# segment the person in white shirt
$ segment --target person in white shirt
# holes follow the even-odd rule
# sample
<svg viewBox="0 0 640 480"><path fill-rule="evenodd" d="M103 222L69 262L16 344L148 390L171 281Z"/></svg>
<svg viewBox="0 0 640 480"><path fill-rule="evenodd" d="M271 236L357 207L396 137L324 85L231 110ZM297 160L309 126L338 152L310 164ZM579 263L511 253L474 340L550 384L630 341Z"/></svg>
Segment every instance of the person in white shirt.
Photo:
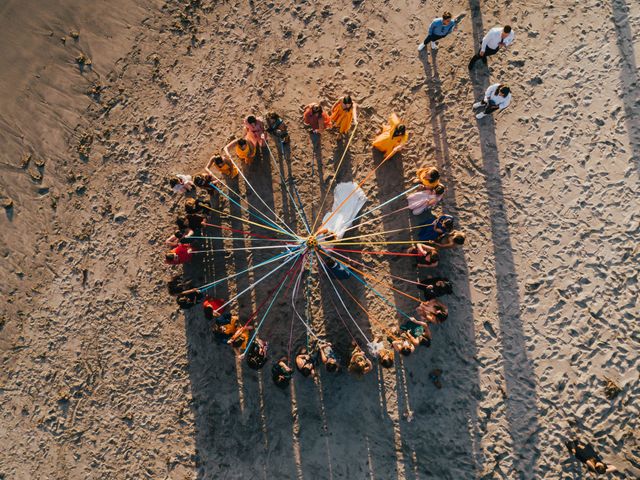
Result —
<svg viewBox="0 0 640 480"><path fill-rule="evenodd" d="M472 69L478 60L482 60L486 66L487 63L487 57L495 54L499 51L501 47L507 47L511 45L515 38L514 33L509 25L502 27L493 27L484 37L479 52L473 56L469 63L468 69Z"/></svg>
<svg viewBox="0 0 640 480"><path fill-rule="evenodd" d="M185 193L193 189L195 186L190 175L176 174L169 178L169 183L174 193Z"/></svg>
<svg viewBox="0 0 640 480"><path fill-rule="evenodd" d="M484 98L479 102L474 103L473 108L476 110L482 108L485 110L476 115L476 119L481 119L487 115L489 115L498 110L503 110L509 106L512 96L511 97L510 87L505 84L496 83L492 85L486 90Z"/></svg>

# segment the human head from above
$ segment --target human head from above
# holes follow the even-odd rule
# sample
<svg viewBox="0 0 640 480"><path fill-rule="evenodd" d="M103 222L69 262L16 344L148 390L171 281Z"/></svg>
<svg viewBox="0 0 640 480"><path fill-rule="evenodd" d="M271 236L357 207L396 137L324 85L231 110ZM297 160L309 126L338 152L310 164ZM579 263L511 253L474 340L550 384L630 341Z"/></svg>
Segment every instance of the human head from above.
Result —
<svg viewBox="0 0 640 480"><path fill-rule="evenodd" d="M212 320L214 317L214 309L212 305L206 305L204 306L204 310L205 318L208 320Z"/></svg>
<svg viewBox="0 0 640 480"><path fill-rule="evenodd" d="M404 124L398 124L395 129L393 135L394 137L399 136L403 136L406 132L406 128Z"/></svg>
<svg viewBox="0 0 640 480"><path fill-rule="evenodd" d="M195 185L201 188L205 186L207 184L207 180L204 174L196 174L193 180Z"/></svg>
<svg viewBox="0 0 640 480"><path fill-rule="evenodd" d="M331 357L329 358L328 358L326 363L325 366L327 371L333 373L331 372L336 372L338 368L338 364L335 358Z"/></svg>
<svg viewBox="0 0 640 480"><path fill-rule="evenodd" d="M193 301L191 300L187 297L183 296L179 296L178 298L177 296L177 304L181 307L189 306L193 305Z"/></svg>
<svg viewBox="0 0 640 480"><path fill-rule="evenodd" d="M256 117L252 115L248 115L246 119L248 124L255 124L257 121Z"/></svg>
<svg viewBox="0 0 640 480"><path fill-rule="evenodd" d="M224 163L223 159L220 155L216 155L213 159L216 166L222 166Z"/></svg>
<svg viewBox="0 0 640 480"><path fill-rule="evenodd" d="M508 37L511 32L512 31L511 26L507 25L505 26L504 27L501 36L503 39L507 37Z"/></svg>
<svg viewBox="0 0 640 480"><path fill-rule="evenodd" d="M187 219L183 216L178 216L176 220L176 224L180 229L184 229L188 228L189 224Z"/></svg>
<svg viewBox="0 0 640 480"><path fill-rule="evenodd" d="M394 361L393 352L390 351L386 349L380 353L380 365L384 368L392 368L394 364Z"/></svg>
<svg viewBox="0 0 640 480"><path fill-rule="evenodd" d="M195 199L193 198L187 198L185 201L185 211L188 213L195 213L197 210L197 203Z"/></svg>
<svg viewBox="0 0 640 480"><path fill-rule="evenodd" d="M448 25L451 21L452 16L450 12L449 11L445 11L442 15L443 23L444 25Z"/></svg>
<svg viewBox="0 0 640 480"><path fill-rule="evenodd" d="M238 336L232 340L231 344L233 347L240 348L244 342L244 339L242 335L240 335Z"/></svg>
<svg viewBox="0 0 640 480"><path fill-rule="evenodd" d="M432 263L437 263L439 260L439 255L437 251L429 251L426 256L429 258Z"/></svg>
<svg viewBox="0 0 640 480"><path fill-rule="evenodd" d="M445 191L445 189L444 185L440 184L438 184L434 189L435 194L439 195L443 195Z"/></svg>
<svg viewBox="0 0 640 480"><path fill-rule="evenodd" d="M409 356L413 351L411 343L407 340L403 340L403 341L399 350L400 353L405 356Z"/></svg>
<svg viewBox="0 0 640 480"><path fill-rule="evenodd" d="M463 245L465 242L465 235L462 231L457 231L452 234L452 239L455 244L459 245Z"/></svg>
<svg viewBox="0 0 640 480"><path fill-rule="evenodd" d="M352 100L350 96L348 95L347 95L343 97L342 102L345 106L349 106L348 107L352 105Z"/></svg>
<svg viewBox="0 0 640 480"><path fill-rule="evenodd" d="M278 114L275 112L269 112L268 114L267 112L266 118L269 123L274 123L280 118Z"/></svg>
<svg viewBox="0 0 640 480"><path fill-rule="evenodd" d="M454 222L453 218L444 215L439 218L439 222L445 232L451 232L453 228L454 224Z"/></svg>
<svg viewBox="0 0 640 480"><path fill-rule="evenodd" d="M313 104L311 108L311 110L314 114L318 114L322 112L322 108L321 105L317 104Z"/></svg>
<svg viewBox="0 0 640 480"><path fill-rule="evenodd" d="M451 294L453 290L452 287L451 283L447 280L439 280L435 282L435 287L442 291L446 294Z"/></svg>
<svg viewBox="0 0 640 480"><path fill-rule="evenodd" d="M173 252L167 252L165 255L165 260L169 262L177 260L178 257L176 256L178 255Z"/></svg>
<svg viewBox="0 0 640 480"><path fill-rule="evenodd" d="M176 177L170 177L169 180L169 184L172 188L179 184L180 182L180 180Z"/></svg>
<svg viewBox="0 0 640 480"><path fill-rule="evenodd" d="M426 175L426 179L430 182L435 182L439 180L440 179L440 175L439 171L436 167L432 167L427 170Z"/></svg>
<svg viewBox="0 0 640 480"><path fill-rule="evenodd" d="M448 316L448 314L445 310L439 309L437 309L434 313L434 317L437 323L442 323L447 320Z"/></svg>
<svg viewBox="0 0 640 480"><path fill-rule="evenodd" d="M500 86L498 90L498 94L503 97L507 97L510 93L510 88L508 85L504 84Z"/></svg>
<svg viewBox="0 0 640 480"><path fill-rule="evenodd" d="M594 471L599 474L603 474L607 473L607 466L603 462L598 460L594 458L590 458L585 462L588 467L589 467Z"/></svg>

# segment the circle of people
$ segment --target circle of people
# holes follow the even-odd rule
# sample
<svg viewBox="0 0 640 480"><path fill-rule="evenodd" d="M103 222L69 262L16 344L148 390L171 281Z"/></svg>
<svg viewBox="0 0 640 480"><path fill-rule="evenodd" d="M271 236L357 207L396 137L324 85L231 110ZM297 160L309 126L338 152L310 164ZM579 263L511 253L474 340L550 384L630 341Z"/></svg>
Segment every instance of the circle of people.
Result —
<svg viewBox="0 0 640 480"><path fill-rule="evenodd" d="M193 176L178 174L170 176L169 184L175 193L187 193L199 189L206 195L186 198L184 214L176 219L177 230L165 242L172 249L165 254L165 262L171 266L190 263L198 252L191 237L197 236L206 224L207 212L213 210L213 199L220 191L216 184L222 183L212 169L224 177L236 178L241 168L268 154L267 136L271 135L282 152L291 142L286 122L276 112L270 112L263 118L250 114L243 120L244 136L233 140L210 158L203 171ZM448 320L448 308L438 298L453 292L452 284L447 278L431 276L415 282L423 297L414 316L397 327L383 329L384 334L366 344L366 351L354 340L347 367L348 371L362 376L373 369L372 356L384 369L393 367L395 354L410 355L419 345L430 346L432 337L430 327ZM436 216L433 212L443 198L445 186L440 180L440 171L432 166L416 170L416 188L407 196L408 207L414 215L422 215L416 242L402 254L414 256L418 270L437 268L442 250L463 246L465 240L464 232L454 229L454 218L444 214ZM251 340L251 319L243 325L238 316L231 313L224 300L208 296L203 289L195 288L181 275L176 275L168 281L168 288L180 307L186 309L201 304L206 318L211 321L214 337L220 342L230 345L251 369L262 369L267 362L268 342L256 336ZM329 341L317 339L312 347L308 344L298 349L293 361L286 355L278 358L272 365L272 377L275 384L283 388L290 383L295 368L305 377L313 376L322 364L328 373L340 370L340 359ZM303 124L318 136L327 129L336 128L340 135L346 135L357 120L357 104L347 95L334 103L328 113L319 102L306 105L302 116ZM409 135L405 125L394 112L371 144L384 155L383 162L391 158L407 144ZM477 61L487 62L487 58L513 43L514 33L509 25L493 28L484 36L480 49L469 62L469 69L473 68ZM505 84L490 85L482 99L472 105L478 119L507 107L511 100L510 88ZM460 15L454 19L448 11L431 23L427 36L417 49L422 52L428 43L436 51L438 42L453 32L464 16ZM345 263L329 255L324 263L334 278L345 282L352 273ZM339 235L325 228L315 233L319 236L340 238L345 229ZM440 389L440 369L430 372L432 382ZM364 198L346 223L349 225L366 199L362 193ZM353 184L350 195L360 188ZM332 252L329 244L325 251ZM234 161L232 151L239 162ZM205 198L208 193L210 202Z"/></svg>

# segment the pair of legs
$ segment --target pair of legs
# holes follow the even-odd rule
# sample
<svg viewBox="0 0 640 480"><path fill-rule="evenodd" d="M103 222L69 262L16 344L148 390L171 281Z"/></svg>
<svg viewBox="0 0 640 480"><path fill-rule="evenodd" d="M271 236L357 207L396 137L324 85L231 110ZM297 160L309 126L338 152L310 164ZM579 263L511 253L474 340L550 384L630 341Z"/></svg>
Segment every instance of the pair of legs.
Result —
<svg viewBox="0 0 640 480"><path fill-rule="evenodd" d="M427 35L427 36L421 45L422 48L430 42L433 42L432 47L432 48L436 48L434 46L437 41L441 39L446 37L446 35L442 36L436 35Z"/></svg>
<svg viewBox="0 0 640 480"><path fill-rule="evenodd" d="M499 107L495 105L494 105L490 102L485 102L484 98L483 100L474 104L474 108L477 109L483 108L484 110L481 112L487 115L491 114L499 109Z"/></svg>
<svg viewBox="0 0 640 480"><path fill-rule="evenodd" d="M495 54L499 51L499 47L496 49L492 49L488 47L485 49L485 53L483 57L480 54L480 50L473 56L469 63L468 69L472 69L473 68L475 64L478 60L482 60L486 66L487 62L487 57L491 56Z"/></svg>

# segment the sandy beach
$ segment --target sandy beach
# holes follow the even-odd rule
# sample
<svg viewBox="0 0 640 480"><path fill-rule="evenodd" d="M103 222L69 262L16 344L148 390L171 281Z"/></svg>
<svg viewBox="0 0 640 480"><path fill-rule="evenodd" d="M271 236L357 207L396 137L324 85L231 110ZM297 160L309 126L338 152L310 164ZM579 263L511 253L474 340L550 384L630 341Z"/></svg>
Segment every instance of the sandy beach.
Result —
<svg viewBox="0 0 640 480"><path fill-rule="evenodd" d="M5 0L0 7L0 203L0 293L0 479L549 479L592 478L563 445L574 433L591 442L616 471L601 478L640 479L640 348L638 267L640 263L640 3L630 0L579 0L325 1L95 0ZM167 184L168 175L200 173L210 156L242 132L243 117L275 110L287 121L291 138L291 158L260 159L243 169L243 174L227 184L256 206L260 197L301 236L305 229L279 175L294 178L306 215L315 220L330 208L334 183L363 180L382 160L370 144L390 114L396 112L408 126L407 148L379 167L363 186L370 210L413 186L417 168L437 164L447 189L440 211L453 216L467 237L465 247L444 251L435 273L453 281L454 293L444 298L450 319L432 328L434 340L388 370L377 367L361 379L343 371L304 378L297 372L287 390L273 386L269 367L256 373L216 341L200 307L181 311L167 291L166 280L183 268L163 264L164 245L184 202ZM348 279L350 324L329 285L317 276L309 284L312 330L331 340L345 360L352 335L374 337L402 321L395 310L362 284ZM184 269L196 287L233 275L274 256L249 239L236 234L228 240L205 240L206 249L227 251L204 254ZM326 108L346 93L359 105L359 125L338 172L336 168L347 144L333 131L325 132L315 150L301 119L305 104L321 100ZM417 290L397 278L417 278L414 258L361 254L385 297L401 311L414 311ZM270 359L306 344L305 328L294 317L290 292L277 298L259 333L269 342ZM408 212L392 214L407 202L401 199L379 209L354 235L381 233L370 241L411 241L417 219ZM225 299L249 289L231 308L244 319L278 286L272 278L251 289L266 271L257 269L216 286L210 293ZM471 71L466 67L488 28L509 23L515 32L514 44ZM470 106L495 82L509 83L514 100L505 112L477 121ZM446 10L466 14L462 24L433 51L417 51L432 19ZM224 198L208 222L263 235L265 229L227 216L249 217ZM604 395L608 378L622 389L613 400ZM436 389L427 374L441 368L443 389Z"/></svg>

